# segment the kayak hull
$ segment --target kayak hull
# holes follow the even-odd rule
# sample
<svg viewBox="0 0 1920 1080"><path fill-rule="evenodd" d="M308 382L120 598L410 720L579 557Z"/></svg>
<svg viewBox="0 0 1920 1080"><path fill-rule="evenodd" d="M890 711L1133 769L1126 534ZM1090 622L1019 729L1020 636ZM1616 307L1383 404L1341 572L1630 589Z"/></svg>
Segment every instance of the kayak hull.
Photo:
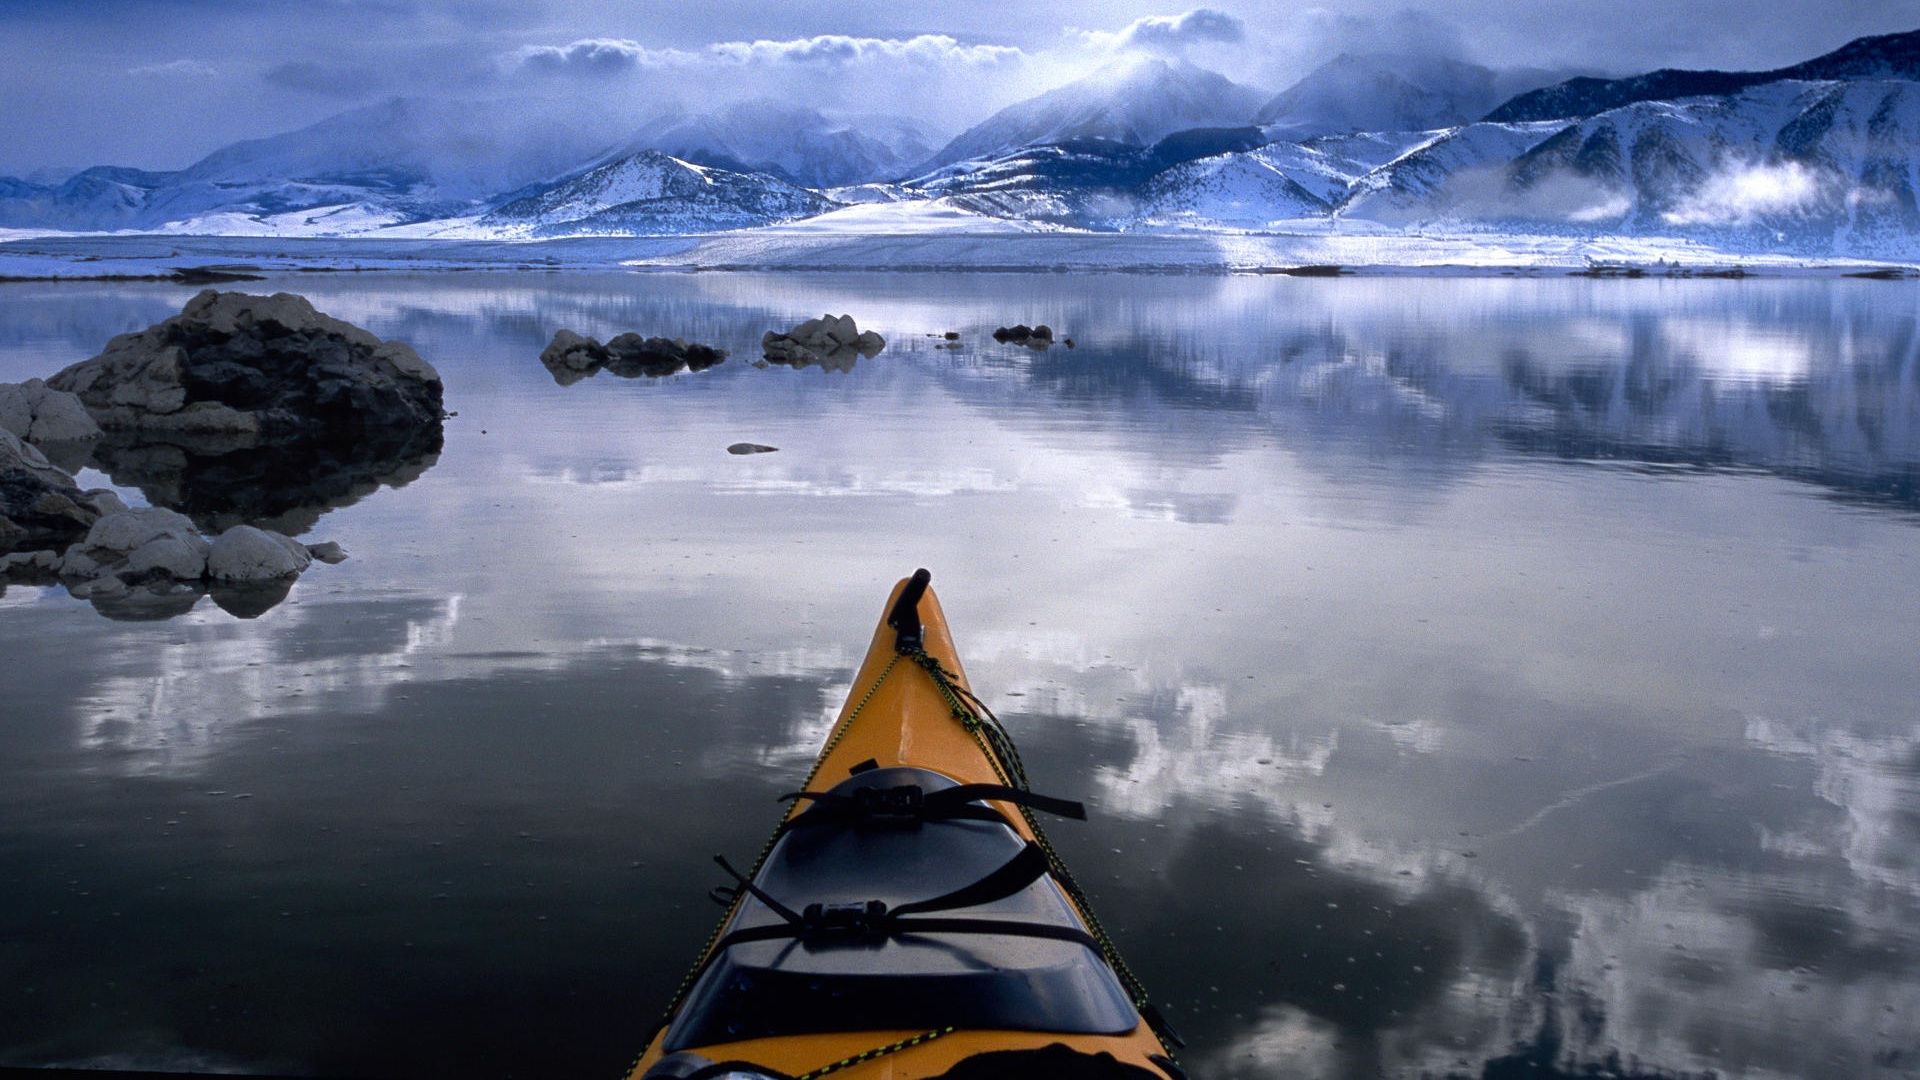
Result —
<svg viewBox="0 0 1920 1080"><path fill-rule="evenodd" d="M744 887L675 1000L674 1010L629 1071L630 1080L688 1074L701 1062L747 1062L769 1075L799 1078L833 1075L855 1080L939 1077L982 1055L1060 1047L1085 1055L1107 1055L1116 1066L1133 1066L1114 1076L1180 1077L1162 1041L1114 982L1119 1006L1108 1005L1099 1031L1021 1030L1005 1027L977 1028L922 1011L925 1027L859 1027L859 1015L847 1017L850 1029L688 1043L688 1012L726 992L715 980L754 981L729 970L714 971L716 960L732 961L729 944L754 930L779 935L778 920ZM861 775L887 776L874 770L923 770L940 775L933 786L976 785L1024 789L1024 777L983 724L937 598L925 585L924 572L895 585L837 721L799 790L810 792L859 788ZM1058 921L1077 927L1104 980L1114 979L1099 953L1112 954L1090 913L1044 875L1026 894L1058 909ZM1028 811L1011 799L982 797L975 802L1001 820L988 826L969 821L969 827L1010 833L1000 841L1007 850L1031 847L1059 866ZM783 857L804 869L821 861L789 850L800 831L793 824L812 804L798 798L755 867L755 883L779 883ZM909 623L916 612L918 647L901 648L902 635L888 619L901 613L904 593ZM1029 942L1035 950L1070 948L1059 941ZM964 937L949 939L948 952L979 941ZM813 948L787 941L782 958ZM1001 900L982 909L993 915L1015 901ZM863 951L908 952L889 942ZM871 865L883 872L904 860L890 858ZM912 842L881 836L880 845ZM907 939L925 944L926 934ZM776 951L764 942L761 955Z"/></svg>

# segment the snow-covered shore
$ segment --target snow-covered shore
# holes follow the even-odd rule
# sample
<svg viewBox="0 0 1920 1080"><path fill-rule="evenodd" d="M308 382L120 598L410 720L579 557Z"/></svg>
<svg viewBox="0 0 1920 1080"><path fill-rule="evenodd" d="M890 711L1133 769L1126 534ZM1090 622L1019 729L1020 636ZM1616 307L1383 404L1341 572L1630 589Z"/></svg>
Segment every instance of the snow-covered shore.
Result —
<svg viewBox="0 0 1920 1080"><path fill-rule="evenodd" d="M873 228L778 227L703 235L663 237L594 237L516 241L479 239L256 237L131 234L16 234L0 239L0 281L129 278L207 280L209 275L261 275L291 272L882 271L1189 273L1280 273L1312 268L1328 273L1488 276L1520 273L1631 272L1660 275L1745 273L1766 276L1831 276L1879 271L1917 271L1915 266L1859 258L1725 252L1687 240L1608 237L1529 236L1492 233L1414 234L1382 231L1348 232L1305 221L1297 231L1258 233L1101 233L1070 231L965 231L959 228L891 232Z"/></svg>

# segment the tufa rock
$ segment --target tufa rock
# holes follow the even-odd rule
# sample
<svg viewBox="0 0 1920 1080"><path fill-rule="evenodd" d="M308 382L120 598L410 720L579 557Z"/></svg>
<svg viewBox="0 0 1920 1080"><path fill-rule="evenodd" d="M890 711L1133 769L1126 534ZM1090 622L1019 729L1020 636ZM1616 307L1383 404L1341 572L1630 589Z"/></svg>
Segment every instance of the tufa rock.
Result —
<svg viewBox="0 0 1920 1080"><path fill-rule="evenodd" d="M669 376L682 370L703 371L724 361L729 353L704 344L623 332L602 345L595 339L562 328L539 357L559 384L568 385L594 375L603 369L624 378Z"/></svg>
<svg viewBox="0 0 1920 1080"><path fill-rule="evenodd" d="M0 426L24 441L38 445L76 442L98 438L103 433L76 395L48 387L44 381L36 378L20 384L0 384Z"/></svg>
<svg viewBox="0 0 1920 1080"><path fill-rule="evenodd" d="M820 318L807 320L784 334L768 331L761 341L766 361L798 368L817 365L829 370L850 371L859 358L872 358L885 349L885 338L872 331L860 332L850 315L825 315Z"/></svg>
<svg viewBox="0 0 1920 1080"><path fill-rule="evenodd" d="M996 341L1022 345L1039 350L1044 350L1053 344L1053 333L1050 327L1044 324L1032 327L1021 324L1010 327L998 327L991 335Z"/></svg>
<svg viewBox="0 0 1920 1080"><path fill-rule="evenodd" d="M284 292L270 297L206 290L187 302L181 314L139 332L115 336L100 355L65 369L47 381L48 387L76 394L97 423L109 430L180 433L263 434L274 437L349 441L367 430L438 426L442 417L442 384L437 372L406 345L382 340L363 329L319 313L305 298Z"/></svg>
<svg viewBox="0 0 1920 1080"><path fill-rule="evenodd" d="M223 532L211 542L206 559L207 576L218 582L249 584L294 577L311 565L313 558L305 546L287 536L246 525L237 525Z"/></svg>

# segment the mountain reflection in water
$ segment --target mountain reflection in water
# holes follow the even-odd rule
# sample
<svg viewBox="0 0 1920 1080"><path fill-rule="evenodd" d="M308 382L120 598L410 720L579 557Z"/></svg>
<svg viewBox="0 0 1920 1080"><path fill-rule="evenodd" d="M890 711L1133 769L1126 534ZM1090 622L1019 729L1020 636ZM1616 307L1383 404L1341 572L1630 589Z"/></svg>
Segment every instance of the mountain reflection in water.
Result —
<svg viewBox="0 0 1920 1080"><path fill-rule="evenodd" d="M1911 655L1920 634L1920 340L1906 283L1844 281L1579 281L715 274L333 278L271 283L421 352L447 379L446 446L318 496L248 476L245 455L148 472L103 455L113 482L158 497L313 516L356 557L300 579L286 603L246 622L200 608L165 623L109 623L48 588L0 594L0 664L37 677L8 684L0 746L0 847L9 852L0 951L0 1064L173 1063L352 1075L605 1073L625 1065L710 927L711 853L750 858L827 731L888 584L917 564L932 567L973 685L1009 724L1040 790L1088 802L1092 818L1051 832L1133 965L1187 1038L1195 1077L1662 1076L1897 1078L1920 1070L1920 677ZM753 357L762 332L841 310L888 336L889 350L844 372L732 364L601 394L558 386L536 357L558 328L605 338L638 325ZM46 374L185 298L161 284L0 288L0 381ZM1077 345L1036 352L989 337L1009 321L1051 325ZM728 455L743 439L782 447L779 454Z"/></svg>

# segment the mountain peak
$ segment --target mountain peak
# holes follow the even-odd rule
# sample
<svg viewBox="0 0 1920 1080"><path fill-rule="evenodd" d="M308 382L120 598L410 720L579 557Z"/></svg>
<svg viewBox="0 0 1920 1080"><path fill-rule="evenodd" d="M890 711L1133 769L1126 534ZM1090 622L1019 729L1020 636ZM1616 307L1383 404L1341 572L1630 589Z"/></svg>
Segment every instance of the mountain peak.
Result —
<svg viewBox="0 0 1920 1080"><path fill-rule="evenodd" d="M1017 148L1095 138L1145 148L1176 132L1194 128L1225 128L1246 126L1263 99L1261 92L1184 60L1142 57L1115 61L1082 78L1006 108L955 138L926 167L933 168L959 161L994 156Z"/></svg>
<svg viewBox="0 0 1920 1080"><path fill-rule="evenodd" d="M1616 79L1578 78L1518 95L1485 116L1488 121L1503 122L1582 118L1641 101L1732 94L1751 87L1782 80L1849 81L1872 79L1920 80L1920 30L1859 38L1821 56L1789 67L1765 71L1731 72L1712 70L1663 69L1640 75Z"/></svg>

